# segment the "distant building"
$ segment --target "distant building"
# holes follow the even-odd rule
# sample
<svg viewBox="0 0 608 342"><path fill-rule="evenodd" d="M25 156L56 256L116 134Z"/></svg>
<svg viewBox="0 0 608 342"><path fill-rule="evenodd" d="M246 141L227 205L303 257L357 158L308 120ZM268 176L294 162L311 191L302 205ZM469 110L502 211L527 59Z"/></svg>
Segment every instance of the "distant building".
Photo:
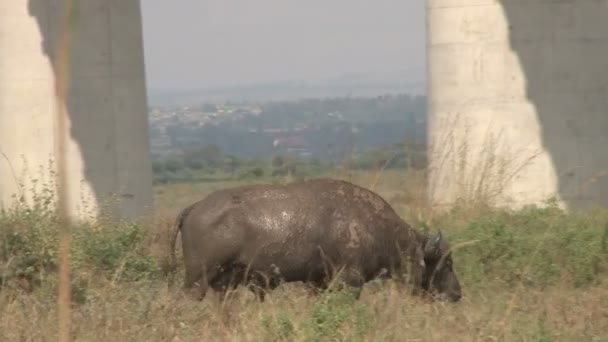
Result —
<svg viewBox="0 0 608 342"><path fill-rule="evenodd" d="M287 152L288 153L297 154L302 156L306 155L310 155L307 142L304 136L298 135L294 136L290 136L277 138L273 141L273 146L275 150Z"/></svg>

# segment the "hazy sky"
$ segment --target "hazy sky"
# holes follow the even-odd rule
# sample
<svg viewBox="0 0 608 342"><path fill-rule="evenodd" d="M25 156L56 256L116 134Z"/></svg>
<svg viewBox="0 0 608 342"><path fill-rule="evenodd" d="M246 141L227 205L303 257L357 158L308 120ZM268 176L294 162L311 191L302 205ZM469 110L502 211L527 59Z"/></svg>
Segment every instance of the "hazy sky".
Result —
<svg viewBox="0 0 608 342"><path fill-rule="evenodd" d="M147 74L149 88L180 89L286 80L321 80L353 73L385 72L424 68L425 0L142 0Z"/></svg>

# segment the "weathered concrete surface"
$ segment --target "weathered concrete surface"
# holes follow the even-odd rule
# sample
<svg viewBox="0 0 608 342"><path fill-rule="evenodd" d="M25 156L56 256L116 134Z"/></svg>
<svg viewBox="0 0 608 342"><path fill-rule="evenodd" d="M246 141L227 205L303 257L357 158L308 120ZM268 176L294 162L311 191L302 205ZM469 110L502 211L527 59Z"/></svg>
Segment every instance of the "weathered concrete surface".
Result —
<svg viewBox="0 0 608 342"><path fill-rule="evenodd" d="M458 199L490 199L496 204L517 208L529 204L542 204L545 199L555 198L562 207L571 209L608 204L608 149L608 5L605 0L567 0L563 1L517 0L427 0L428 12L429 122L430 182L429 197L432 204L437 206L454 204Z"/></svg>
<svg viewBox="0 0 608 342"><path fill-rule="evenodd" d="M69 195L71 199L70 213L73 217L84 218L98 215L100 207L111 197L119 200L121 204L110 206L110 213L126 217L134 217L148 212L152 207L152 178L149 156L146 93L140 7L139 0L83 0L77 2L77 18L72 45L69 98L65 105L69 113L70 127L68 161ZM32 179L39 180L35 187L40 191L53 179L50 173L54 168L56 138L54 127L56 105L54 97L54 75L52 61L56 47L61 0L12 0L0 2L0 207L7 207L14 204L14 195L22 195L31 200Z"/></svg>

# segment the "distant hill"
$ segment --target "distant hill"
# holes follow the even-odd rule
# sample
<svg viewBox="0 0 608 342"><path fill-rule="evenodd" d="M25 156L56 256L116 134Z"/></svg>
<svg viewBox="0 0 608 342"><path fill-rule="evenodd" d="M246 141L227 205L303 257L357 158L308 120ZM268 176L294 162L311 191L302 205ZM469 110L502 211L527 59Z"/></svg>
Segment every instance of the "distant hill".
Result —
<svg viewBox="0 0 608 342"><path fill-rule="evenodd" d="M424 70L417 69L410 71L403 71L380 73L367 73L351 74L319 81L310 82L304 81L293 81L273 82L223 87L183 90L171 90L149 89L148 97L150 105L191 105L203 102L232 101L278 101L295 100L303 98L316 98L354 96L361 96L368 97L386 94L408 94L417 95L425 93L425 87Z"/></svg>

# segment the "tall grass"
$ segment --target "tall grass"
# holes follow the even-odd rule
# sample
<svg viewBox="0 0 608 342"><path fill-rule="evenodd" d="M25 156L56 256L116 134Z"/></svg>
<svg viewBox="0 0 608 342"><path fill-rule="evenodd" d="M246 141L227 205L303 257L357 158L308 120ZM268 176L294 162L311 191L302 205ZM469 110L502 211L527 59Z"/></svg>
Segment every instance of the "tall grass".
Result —
<svg viewBox="0 0 608 342"><path fill-rule="evenodd" d="M433 215L427 213L420 195L424 193L424 172L383 171L380 178L376 172L355 172L333 175L367 187L371 185L394 206L403 217L421 229L441 229L452 243L479 240L454 252L455 267L463 285L464 299L458 304L431 302L412 296L391 281L366 284L361 300L356 301L346 291L311 296L298 284L286 284L271 293L265 303L258 303L248 290L238 289L223 306L212 293L201 302L192 301L180 291L180 282L169 285L167 236L175 213L183 206L218 188L240 184L236 182L189 185L170 185L156 188L160 214L144 222L127 222L108 219L72 227L72 242L70 250L72 318L71 335L77 341L135 340L168 341L318 341L326 340L365 341L497 340L502 341L607 341L608 334L608 210L568 213L555 206L511 211L468 206ZM17 207L0 214L0 341L56 340L58 336L57 321L58 255L61 224L47 197L39 196L35 207ZM177 280L181 279L183 268L179 268Z"/></svg>
<svg viewBox="0 0 608 342"><path fill-rule="evenodd" d="M538 177L534 170L544 160L542 151L534 142L514 141L512 137L507 137L503 126L490 123L485 127L476 120L460 113L434 119L433 124L433 133L428 148L429 160L428 171L430 175L428 187L429 198L436 209L455 204L474 206L505 206L518 207L521 203L529 200L530 193L517 194L514 189L514 181L522 182L521 177ZM539 185L539 191L546 191L543 187ZM529 197L522 199L522 195Z"/></svg>

